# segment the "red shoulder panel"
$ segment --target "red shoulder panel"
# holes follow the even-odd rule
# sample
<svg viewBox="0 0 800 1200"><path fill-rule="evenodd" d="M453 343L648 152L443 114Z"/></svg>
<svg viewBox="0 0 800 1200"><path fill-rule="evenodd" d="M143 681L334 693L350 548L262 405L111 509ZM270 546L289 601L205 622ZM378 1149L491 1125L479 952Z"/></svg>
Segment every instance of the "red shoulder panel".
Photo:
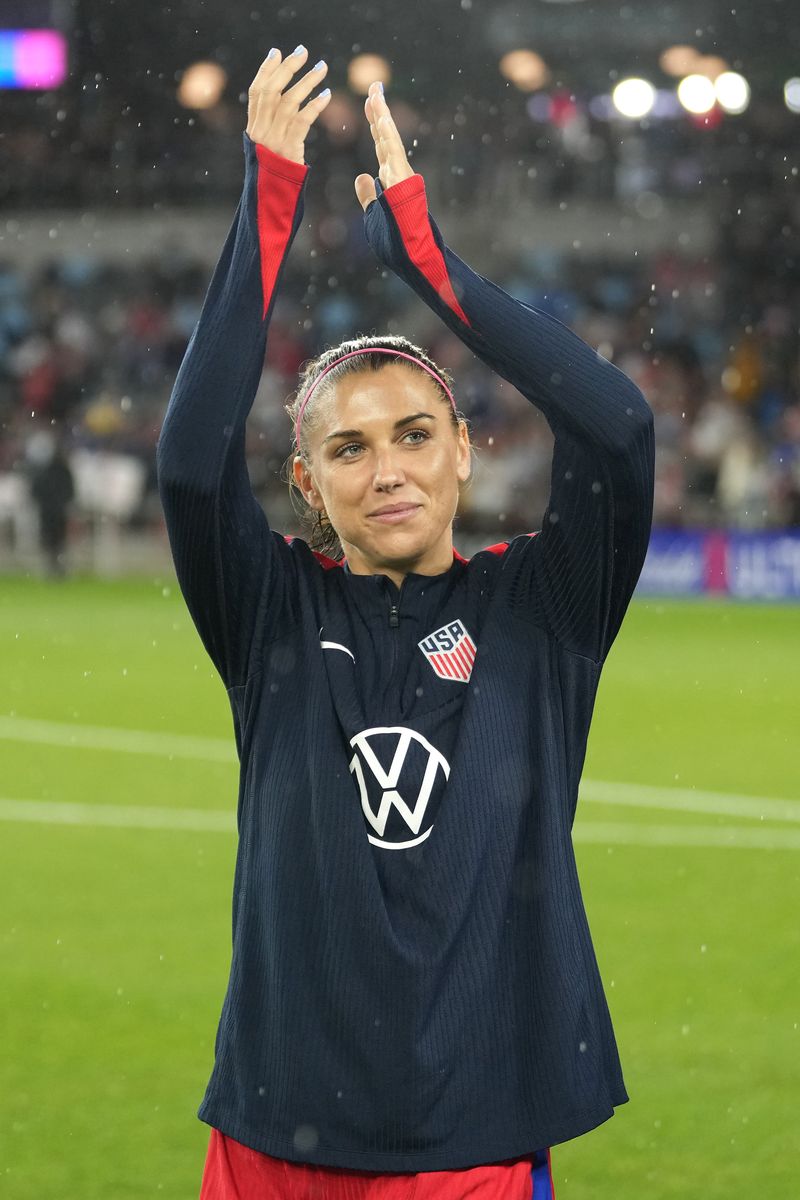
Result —
<svg viewBox="0 0 800 1200"><path fill-rule="evenodd" d="M339 562L317 551L312 550L312 554L320 565L326 570L343 566L343 562ZM285 542L290 546L295 539L294 535L284 535L283 536Z"/></svg>
<svg viewBox="0 0 800 1200"><path fill-rule="evenodd" d="M498 555L503 555L510 544L507 540L506 542L497 543L484 548L485 550ZM524 535L531 538L535 537L539 531L534 531Z"/></svg>
<svg viewBox="0 0 800 1200"><path fill-rule="evenodd" d="M343 567L343 563L335 560L317 551L312 551L315 558L322 567L326 570Z"/></svg>

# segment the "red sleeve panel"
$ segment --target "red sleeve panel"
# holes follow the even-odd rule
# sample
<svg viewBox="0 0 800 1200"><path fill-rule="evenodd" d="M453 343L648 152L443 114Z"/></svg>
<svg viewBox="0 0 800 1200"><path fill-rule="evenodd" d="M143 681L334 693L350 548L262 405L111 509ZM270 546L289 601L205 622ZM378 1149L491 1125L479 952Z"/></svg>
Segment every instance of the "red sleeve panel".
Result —
<svg viewBox="0 0 800 1200"><path fill-rule="evenodd" d="M278 274L290 240L297 200L309 169L306 164L298 164L275 153L261 144L255 146L258 163L257 200L257 218L263 299L262 319L266 317L275 290Z"/></svg>
<svg viewBox="0 0 800 1200"><path fill-rule="evenodd" d="M447 306L469 327L470 323L457 298L448 274L443 254L435 241L428 217L424 180L421 175L416 174L384 190L384 195L390 207L402 239L406 253L412 262Z"/></svg>

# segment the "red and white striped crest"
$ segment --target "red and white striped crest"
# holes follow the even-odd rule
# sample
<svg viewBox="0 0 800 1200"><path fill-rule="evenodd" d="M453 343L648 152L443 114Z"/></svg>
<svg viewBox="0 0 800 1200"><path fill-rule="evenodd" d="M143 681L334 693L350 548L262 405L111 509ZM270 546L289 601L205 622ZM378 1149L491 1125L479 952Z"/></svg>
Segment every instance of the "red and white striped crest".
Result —
<svg viewBox="0 0 800 1200"><path fill-rule="evenodd" d="M460 618L443 626L428 636L418 644L439 677L443 679L467 683L470 678L476 653L476 647Z"/></svg>

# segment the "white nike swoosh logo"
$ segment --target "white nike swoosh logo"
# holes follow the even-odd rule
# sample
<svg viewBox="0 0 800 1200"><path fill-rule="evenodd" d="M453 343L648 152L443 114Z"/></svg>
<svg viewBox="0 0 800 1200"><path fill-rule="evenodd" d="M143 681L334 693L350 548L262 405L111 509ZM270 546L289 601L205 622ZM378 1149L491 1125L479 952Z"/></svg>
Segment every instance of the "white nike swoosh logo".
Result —
<svg viewBox="0 0 800 1200"><path fill-rule="evenodd" d="M321 648L326 649L335 649L340 650L348 654L353 660L355 663L355 658L351 650L345 646L341 644L329 641L322 641L321 639L320 644Z"/></svg>

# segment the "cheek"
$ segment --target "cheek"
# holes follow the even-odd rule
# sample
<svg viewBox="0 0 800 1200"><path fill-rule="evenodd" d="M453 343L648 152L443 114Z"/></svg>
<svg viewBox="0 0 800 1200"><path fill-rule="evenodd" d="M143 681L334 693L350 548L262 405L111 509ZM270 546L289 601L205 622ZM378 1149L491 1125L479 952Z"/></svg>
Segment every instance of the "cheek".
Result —
<svg viewBox="0 0 800 1200"><path fill-rule="evenodd" d="M458 489L457 463L451 447L440 447L437 451L430 464L430 476L435 477L437 485L437 491L449 494L449 493Z"/></svg>
<svg viewBox="0 0 800 1200"><path fill-rule="evenodd" d="M326 476L322 485L322 491L326 500L328 509L346 515L347 509L358 504L360 498L363 494L368 482L360 471L353 469L334 469Z"/></svg>

